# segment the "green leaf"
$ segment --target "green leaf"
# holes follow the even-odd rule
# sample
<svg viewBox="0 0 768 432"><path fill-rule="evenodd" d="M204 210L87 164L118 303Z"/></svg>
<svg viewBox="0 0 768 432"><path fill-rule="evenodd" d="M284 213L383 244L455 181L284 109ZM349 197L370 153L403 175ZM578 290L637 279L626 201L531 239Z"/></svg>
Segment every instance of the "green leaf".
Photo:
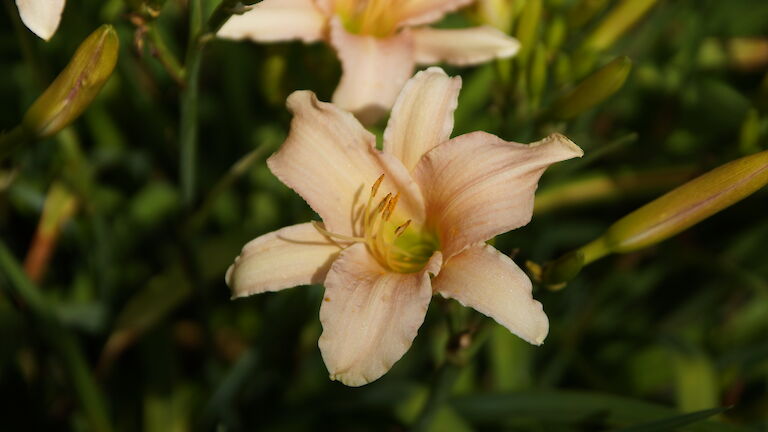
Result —
<svg viewBox="0 0 768 432"><path fill-rule="evenodd" d="M553 423L570 424L588 422L590 426L595 426L616 428L681 415L672 408L640 400L600 393L573 391L527 391L522 392L491 394L480 394L455 398L452 403L458 414L475 424L490 425L505 424L512 421L532 420L549 424ZM741 431L745 429L729 424L708 421L689 426L688 430L704 432L713 431Z"/></svg>
<svg viewBox="0 0 768 432"><path fill-rule="evenodd" d="M723 412L729 409L729 407L719 407L671 417L655 421L645 423L621 429L616 432L637 432L671 430L703 421L712 416Z"/></svg>

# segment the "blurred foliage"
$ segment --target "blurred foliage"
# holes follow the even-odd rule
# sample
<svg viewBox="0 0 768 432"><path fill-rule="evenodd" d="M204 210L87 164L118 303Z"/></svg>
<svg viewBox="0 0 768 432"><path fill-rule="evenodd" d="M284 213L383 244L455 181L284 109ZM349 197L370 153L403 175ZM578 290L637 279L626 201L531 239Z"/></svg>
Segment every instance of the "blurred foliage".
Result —
<svg viewBox="0 0 768 432"><path fill-rule="evenodd" d="M329 381L316 344L321 329L317 314L323 287L311 286L231 302L222 275L245 241L280 227L314 218L308 206L269 172L263 160L281 144L290 123L283 101L294 89L311 89L328 101L340 71L336 57L325 44L253 44L209 40L199 70L197 167L192 198L180 186L180 111L184 102L189 24L187 1L68 0L59 33L47 44L21 27L13 1L5 0L0 20L0 130L11 130L88 34L104 23L113 24L121 42L116 72L81 119L59 134L21 148L0 169L0 390L7 403L0 405L2 430L405 430L412 424L425 401L433 372L444 360L448 331L444 315L458 304L436 300L411 350L382 379L359 389ZM555 166L543 177L533 223L497 238L495 246L518 261L544 262L594 239L618 218L700 173L768 146L768 3L756 0L513 0L502 9L509 21L492 22L525 42L519 57L474 68L447 70L464 78L454 134L483 129L512 141L531 142L553 131L563 132L586 151L585 158ZM562 291L536 290L550 318L551 332L542 348L530 346L494 324L474 360L459 370L452 396L436 413L430 430L595 430L626 427L630 430L765 430L768 426L768 287L766 190L668 241L634 253L607 258L587 268ZM595 70L630 57L631 72L593 103L561 106ZM29 272L41 229L56 232L46 260ZM483 20L484 8L449 15L441 25L453 27ZM218 2L203 1L201 15L208 17ZM66 211L49 210L65 193Z"/></svg>

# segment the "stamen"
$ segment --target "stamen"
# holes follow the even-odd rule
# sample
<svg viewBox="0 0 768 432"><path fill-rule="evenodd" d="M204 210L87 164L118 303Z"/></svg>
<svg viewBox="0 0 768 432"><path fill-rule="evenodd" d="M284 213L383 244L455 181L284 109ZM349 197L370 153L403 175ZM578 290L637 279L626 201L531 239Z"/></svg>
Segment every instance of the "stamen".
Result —
<svg viewBox="0 0 768 432"><path fill-rule="evenodd" d="M397 238L401 236L410 224L411 223L411 219L409 219L403 224L399 226L395 229L395 237Z"/></svg>
<svg viewBox="0 0 768 432"><path fill-rule="evenodd" d="M373 183L371 190L368 200L364 209L363 220L363 233L365 236L369 228L370 218L370 208L375 197L378 191L380 185L384 178L384 173Z"/></svg>
<svg viewBox="0 0 768 432"><path fill-rule="evenodd" d="M377 180L376 180L371 189L371 198L375 197L382 182L384 178L384 174L381 174Z"/></svg>
<svg viewBox="0 0 768 432"><path fill-rule="evenodd" d="M380 213L386 208L388 208L389 204L392 199L392 194L390 193L389 192L379 204L376 209L375 213Z"/></svg>
<svg viewBox="0 0 768 432"><path fill-rule="evenodd" d="M398 191L398 193L389 202L383 214L383 218L385 221L389 221L390 217L396 206L399 200L400 195Z"/></svg>
<svg viewBox="0 0 768 432"><path fill-rule="evenodd" d="M315 229L322 234L330 238L350 242L365 242L365 239L360 237L348 236L331 232L321 227L319 221L310 221Z"/></svg>

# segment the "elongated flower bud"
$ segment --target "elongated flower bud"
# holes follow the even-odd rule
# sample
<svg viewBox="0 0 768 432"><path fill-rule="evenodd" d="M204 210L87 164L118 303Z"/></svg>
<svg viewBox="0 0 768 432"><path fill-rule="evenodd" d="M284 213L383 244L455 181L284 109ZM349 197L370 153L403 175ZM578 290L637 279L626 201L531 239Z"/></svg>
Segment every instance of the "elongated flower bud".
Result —
<svg viewBox="0 0 768 432"><path fill-rule="evenodd" d="M528 57L534 46L540 24L542 12L542 0L530 0L525 3L518 20L515 37L520 41L521 49L517 56L519 62L524 65L527 64Z"/></svg>
<svg viewBox="0 0 768 432"><path fill-rule="evenodd" d="M119 42L114 28L109 25L104 25L95 31L80 45L67 66L37 100L33 104L24 116L22 126L27 134L36 138L43 138L53 135L77 119L97 95L111 74L117 61Z"/></svg>
<svg viewBox="0 0 768 432"><path fill-rule="evenodd" d="M620 253L634 251L662 241L684 230L750 195L768 183L768 151L763 151L725 164L679 187L619 220L610 227L603 237L610 251Z"/></svg>
<svg viewBox="0 0 768 432"><path fill-rule="evenodd" d="M559 288L578 274L583 266L611 253L623 253L632 252L661 242L741 200L768 184L768 150L732 161L686 183L615 222L602 236L582 247L540 267L528 264L536 279L554 288Z"/></svg>
<svg viewBox="0 0 768 432"><path fill-rule="evenodd" d="M656 4L658 0L623 0L620 4L613 8L594 31L588 36L584 43L584 49L587 51L601 51L607 49L638 21Z"/></svg>
<svg viewBox="0 0 768 432"><path fill-rule="evenodd" d="M552 114L557 118L570 119L604 101L622 87L628 76L632 65L631 60L624 56L615 59L590 75L569 92L554 102Z"/></svg>
<svg viewBox="0 0 768 432"><path fill-rule="evenodd" d="M24 263L25 270L30 278L37 282L42 278L54 249L62 227L71 219L77 208L77 198L62 184L57 182L52 184L45 201L43 210L34 239Z"/></svg>
<svg viewBox="0 0 768 432"><path fill-rule="evenodd" d="M514 4L513 0L479 0L476 4L474 10L475 19L480 23L490 25L497 28L505 33L510 34L514 11Z"/></svg>

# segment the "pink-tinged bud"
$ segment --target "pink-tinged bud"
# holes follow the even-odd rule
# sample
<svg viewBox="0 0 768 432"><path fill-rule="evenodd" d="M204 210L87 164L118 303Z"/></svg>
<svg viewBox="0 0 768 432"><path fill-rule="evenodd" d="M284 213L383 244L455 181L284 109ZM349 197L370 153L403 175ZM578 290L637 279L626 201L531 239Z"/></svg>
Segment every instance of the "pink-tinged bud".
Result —
<svg viewBox="0 0 768 432"><path fill-rule="evenodd" d="M634 251L660 242L682 231L754 193L768 183L768 151L763 151L725 164L675 189L614 223L602 237L595 241L605 244L605 251L621 253Z"/></svg>
<svg viewBox="0 0 768 432"><path fill-rule="evenodd" d="M119 41L113 26L104 25L95 31L80 45L67 66L37 100L33 104L24 116L22 126L27 135L36 138L45 138L55 134L76 120L95 98L112 73L116 64L118 53Z"/></svg>
<svg viewBox="0 0 768 432"><path fill-rule="evenodd" d="M615 223L600 237L576 250L543 265L529 264L528 268L536 280L554 289L558 289L577 275L585 265L611 253L623 253L632 252L659 243L739 201L760 189L768 183L768 150L730 162L688 182L624 217Z"/></svg>

